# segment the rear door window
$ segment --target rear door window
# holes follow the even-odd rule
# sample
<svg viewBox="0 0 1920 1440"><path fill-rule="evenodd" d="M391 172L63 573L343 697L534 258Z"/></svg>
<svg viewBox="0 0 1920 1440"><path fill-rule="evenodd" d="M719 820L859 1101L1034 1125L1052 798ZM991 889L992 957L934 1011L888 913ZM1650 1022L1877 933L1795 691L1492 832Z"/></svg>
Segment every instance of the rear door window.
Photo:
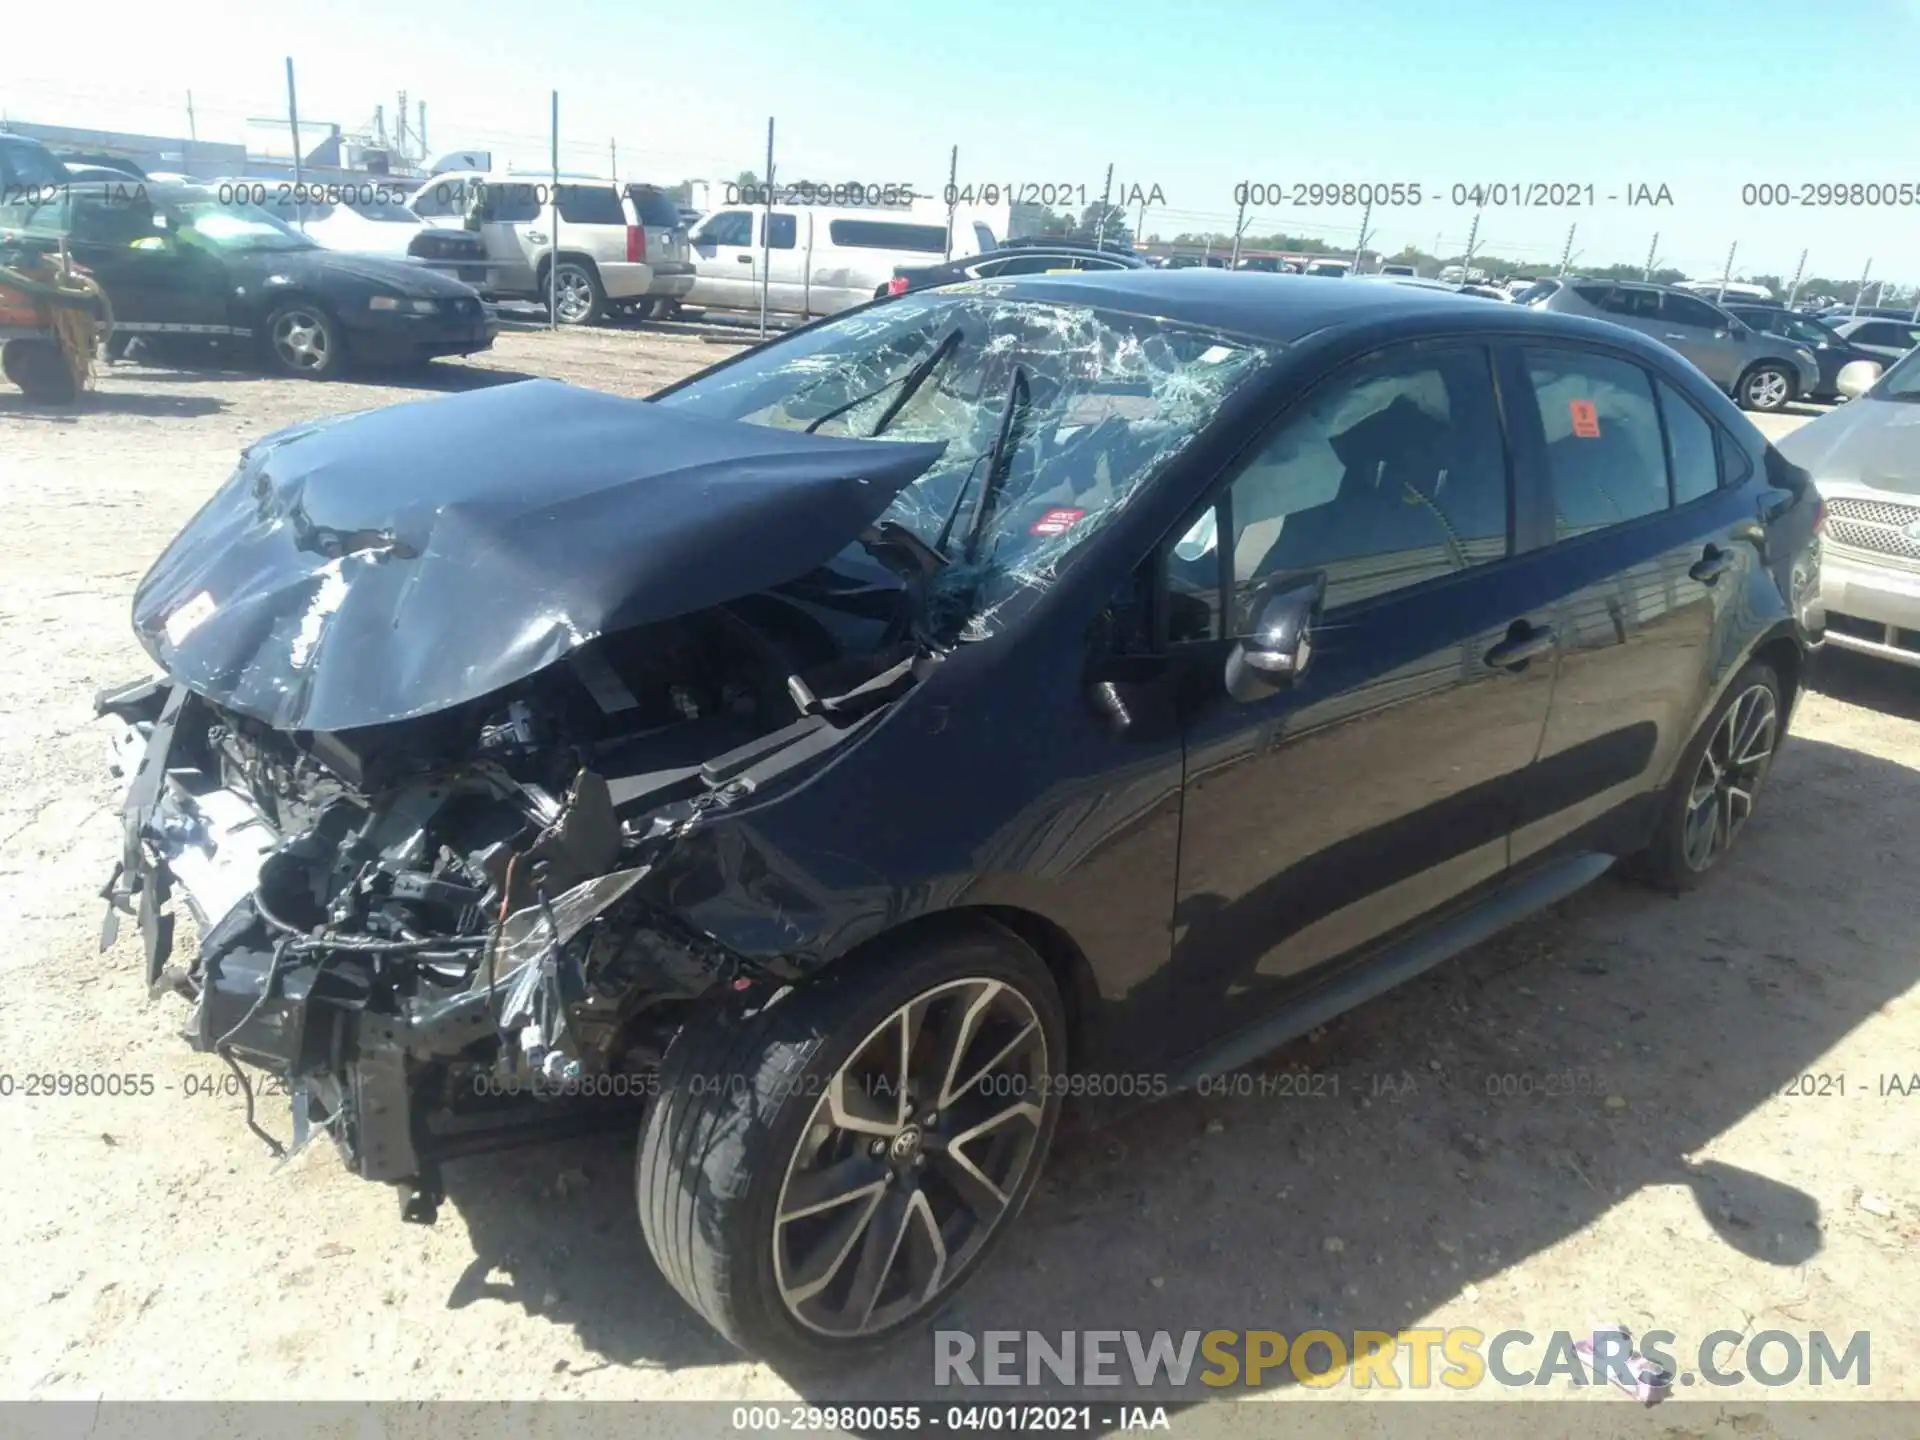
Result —
<svg viewBox="0 0 1920 1440"><path fill-rule="evenodd" d="M1669 490L1664 435L1650 376L1638 365L1594 352L1527 348L1524 353L1546 442L1558 540L1572 538L1667 509Z"/></svg>
<svg viewBox="0 0 1920 1440"><path fill-rule="evenodd" d="M716 214L707 221L698 238L698 243L723 246L748 246L752 244L753 224L749 211L724 211Z"/></svg>
<svg viewBox="0 0 1920 1440"><path fill-rule="evenodd" d="M765 218L763 223L768 247L772 249L792 249L796 246L797 224L795 215L777 213Z"/></svg>
<svg viewBox="0 0 1920 1440"><path fill-rule="evenodd" d="M531 223L540 217L542 196L530 182L488 182L484 188L480 219L488 222L518 224Z"/></svg>
<svg viewBox="0 0 1920 1440"><path fill-rule="evenodd" d="M1659 295L1659 313L1662 321L1709 331L1716 331L1726 328L1726 318L1719 309L1697 298L1673 293Z"/></svg>
<svg viewBox="0 0 1920 1440"><path fill-rule="evenodd" d="M682 225L677 206L663 189L650 185L634 185L628 187L628 194L634 203L639 222L649 228L677 229Z"/></svg>

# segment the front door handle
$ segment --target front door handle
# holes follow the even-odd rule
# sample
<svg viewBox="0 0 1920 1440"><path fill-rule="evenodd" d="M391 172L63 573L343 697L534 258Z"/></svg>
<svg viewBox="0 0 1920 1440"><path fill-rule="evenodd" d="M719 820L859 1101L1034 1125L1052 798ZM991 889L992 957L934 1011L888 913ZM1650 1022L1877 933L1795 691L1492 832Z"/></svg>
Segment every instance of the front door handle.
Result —
<svg viewBox="0 0 1920 1440"><path fill-rule="evenodd" d="M1731 553L1708 544L1701 558L1690 567L1689 574L1692 579L1708 585L1715 583L1719 576L1733 566L1734 558Z"/></svg>
<svg viewBox="0 0 1920 1440"><path fill-rule="evenodd" d="M526 237L530 243L537 245L543 245L548 243L549 238L546 234L533 231L528 231Z"/></svg>
<svg viewBox="0 0 1920 1440"><path fill-rule="evenodd" d="M1671 340L1683 340L1689 338L1684 332L1668 332L1662 337Z"/></svg>
<svg viewBox="0 0 1920 1440"><path fill-rule="evenodd" d="M753 264L753 257L750 255L741 255L736 257L737 263L748 265Z"/></svg>
<svg viewBox="0 0 1920 1440"><path fill-rule="evenodd" d="M1557 633L1550 627L1534 627L1525 621L1516 621L1509 630L1507 638L1485 653L1484 661L1489 667L1518 673L1524 669L1532 659L1552 650L1558 643Z"/></svg>

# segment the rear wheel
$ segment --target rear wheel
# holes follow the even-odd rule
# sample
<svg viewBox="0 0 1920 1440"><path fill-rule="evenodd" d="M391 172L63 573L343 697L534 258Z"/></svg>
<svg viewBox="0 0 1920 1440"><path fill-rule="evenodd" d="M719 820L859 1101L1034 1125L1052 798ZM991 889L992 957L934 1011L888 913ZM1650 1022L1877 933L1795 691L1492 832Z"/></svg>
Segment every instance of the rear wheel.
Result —
<svg viewBox="0 0 1920 1440"><path fill-rule="evenodd" d="M1770 412L1780 410L1793 399L1797 384L1795 377L1786 367L1773 362L1762 362L1744 373L1735 392L1742 407L1753 411Z"/></svg>
<svg viewBox="0 0 1920 1440"><path fill-rule="evenodd" d="M1662 888L1678 892L1692 888L1720 863L1736 842L1750 817L1784 731L1781 682L1770 665L1755 661L1740 672L1686 752L1666 796L1654 840L1636 860L1645 877Z"/></svg>
<svg viewBox="0 0 1920 1440"><path fill-rule="evenodd" d="M551 282L543 275L541 285L543 299L547 297L555 317L562 325L582 325L595 323L605 315L608 301L597 270L590 263L568 259L561 259Z"/></svg>
<svg viewBox="0 0 1920 1440"><path fill-rule="evenodd" d="M978 930L913 945L854 975L825 978L750 1016L688 1030L668 1052L660 1092L643 1129L636 1173L640 1219L649 1247L669 1281L717 1330L751 1353L791 1359L816 1358L875 1346L934 1313L968 1278L1026 1201L1052 1137L1061 1096L1047 1078L1064 1060L1064 1024L1058 997L1045 966L1011 933L984 923Z"/></svg>

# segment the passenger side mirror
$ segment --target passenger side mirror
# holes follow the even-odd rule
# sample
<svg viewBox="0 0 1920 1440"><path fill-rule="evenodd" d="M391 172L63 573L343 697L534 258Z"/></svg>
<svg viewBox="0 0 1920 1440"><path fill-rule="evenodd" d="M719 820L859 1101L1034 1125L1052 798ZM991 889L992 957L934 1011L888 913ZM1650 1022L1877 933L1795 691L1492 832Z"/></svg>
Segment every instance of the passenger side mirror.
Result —
<svg viewBox="0 0 1920 1440"><path fill-rule="evenodd" d="M1849 399L1856 399L1865 394L1877 383L1883 372L1883 368L1877 361L1857 360L1847 364L1840 369L1836 377L1836 388L1841 395Z"/></svg>
<svg viewBox="0 0 1920 1440"><path fill-rule="evenodd" d="M1287 686L1304 673L1313 653L1313 631L1319 619L1325 591L1325 575L1317 572L1305 578L1297 575L1265 583L1253 590L1240 610L1225 673L1227 690L1235 700L1256 700Z"/></svg>

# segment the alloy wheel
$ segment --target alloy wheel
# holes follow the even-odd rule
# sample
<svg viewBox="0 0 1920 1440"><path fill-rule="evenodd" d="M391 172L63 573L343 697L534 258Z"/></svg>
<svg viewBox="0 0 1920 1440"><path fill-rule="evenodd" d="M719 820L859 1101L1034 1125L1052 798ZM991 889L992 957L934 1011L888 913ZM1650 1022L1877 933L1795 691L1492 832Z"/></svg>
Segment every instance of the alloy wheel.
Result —
<svg viewBox="0 0 1920 1440"><path fill-rule="evenodd" d="M984 976L951 981L917 996L876 1025L828 1080L799 1138L782 1184L773 1224L773 1264L780 1299L797 1321L820 1334L845 1338L878 1333L905 1320L951 1288L1014 1207L1035 1160L1049 1105L1047 1035L1033 1006L1017 988Z"/></svg>
<svg viewBox="0 0 1920 1440"><path fill-rule="evenodd" d="M564 323L579 323L591 312L593 301L591 282L582 271L570 266L561 268L556 281L558 315Z"/></svg>
<svg viewBox="0 0 1920 1440"><path fill-rule="evenodd" d="M325 369L329 356L329 338L324 320L315 313L302 309L294 309L281 313L275 325L271 338L276 354L289 369L304 372L316 372Z"/></svg>
<svg viewBox="0 0 1920 1440"><path fill-rule="evenodd" d="M1749 378L1746 388L1748 402L1754 408L1764 410L1775 409L1785 404L1789 397L1789 381L1783 372L1769 368L1757 372Z"/></svg>
<svg viewBox="0 0 1920 1440"><path fill-rule="evenodd" d="M1772 757L1778 734L1778 708L1773 690L1767 685L1753 685L1743 692L1725 712L1701 758L1690 790L1682 833L1682 852L1689 869L1703 873L1727 851L1751 814L1757 792Z"/></svg>

